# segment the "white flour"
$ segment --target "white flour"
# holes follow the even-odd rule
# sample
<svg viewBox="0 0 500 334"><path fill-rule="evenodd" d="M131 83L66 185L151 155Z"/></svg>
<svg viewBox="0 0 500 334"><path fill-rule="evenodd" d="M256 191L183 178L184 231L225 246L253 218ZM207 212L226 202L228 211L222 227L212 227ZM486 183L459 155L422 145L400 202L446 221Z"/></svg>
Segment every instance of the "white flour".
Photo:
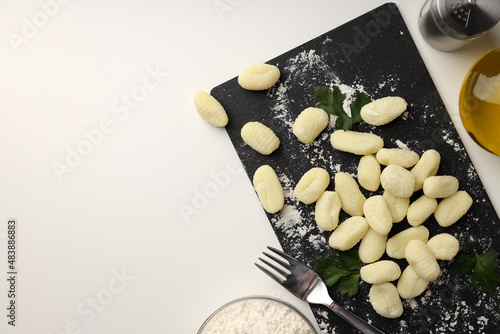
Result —
<svg viewBox="0 0 500 334"><path fill-rule="evenodd" d="M201 334L300 334L314 334L309 325L296 311L285 305L275 301L264 299L248 299L233 304L225 308L211 320Z"/></svg>

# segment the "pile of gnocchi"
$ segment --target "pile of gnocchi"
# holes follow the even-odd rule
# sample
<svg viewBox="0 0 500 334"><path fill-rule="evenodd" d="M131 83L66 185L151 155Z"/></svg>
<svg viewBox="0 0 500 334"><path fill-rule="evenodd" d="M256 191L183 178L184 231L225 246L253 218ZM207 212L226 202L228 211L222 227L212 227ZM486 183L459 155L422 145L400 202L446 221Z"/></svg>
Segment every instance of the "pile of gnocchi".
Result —
<svg viewBox="0 0 500 334"><path fill-rule="evenodd" d="M459 251L459 241L451 234L443 233L430 237L429 231L424 224L432 214L440 226L447 227L457 222L471 207L473 200L467 192L459 189L459 179L450 175L438 175L441 158L439 152L432 149L425 151L421 156L410 150L395 148L384 148L384 140L379 135L354 131L335 130L330 136L332 148L359 156L357 179L343 171L334 174L334 191L327 190L331 180L330 173L323 168L315 167L303 174L296 184L293 193L297 200L307 205L315 205L314 211L316 224L321 230L330 232L329 245L334 249L345 251L358 245L359 258L363 265L360 271L361 279L371 285L369 299L372 306L379 315L389 318L401 317L403 310L401 299L411 299L423 293L427 288L428 284L440 276L441 272L438 260L452 260ZM262 165L255 171L252 182L263 208L271 214L279 212L284 206L284 191L276 173L270 165ZM383 126L400 116L407 108L407 102L401 97L389 96L371 102L363 107L360 114L363 121L374 126ZM322 108L310 107L302 111L296 119L291 130L301 143L312 143L329 124L329 116ZM242 127L241 136L245 143L260 154L269 155L279 147L281 141L270 128L259 122L249 122ZM249 67L240 74L238 82L244 89L255 90L270 89L279 79L279 69L272 65L258 64ZM224 109L216 99L204 92L198 92L195 96L195 105L201 117L214 126L225 126L228 120ZM405 219L412 226L388 238L393 226ZM385 253L392 259L406 259L408 264L404 270L394 260L380 260ZM372 193L382 188L382 195L376 195L366 198L360 187ZM421 189L423 194L410 204L410 198ZM340 222L340 211L347 213L350 217Z"/></svg>

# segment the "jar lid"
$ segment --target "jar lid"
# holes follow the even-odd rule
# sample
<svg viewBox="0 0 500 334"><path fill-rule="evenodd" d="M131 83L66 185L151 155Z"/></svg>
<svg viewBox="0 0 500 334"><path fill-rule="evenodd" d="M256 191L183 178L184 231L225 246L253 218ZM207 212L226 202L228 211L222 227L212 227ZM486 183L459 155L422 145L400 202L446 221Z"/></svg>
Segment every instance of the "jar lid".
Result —
<svg viewBox="0 0 500 334"><path fill-rule="evenodd" d="M435 0L438 14L450 34L455 35L460 38L471 38L483 34L495 26L500 20L500 0Z"/></svg>

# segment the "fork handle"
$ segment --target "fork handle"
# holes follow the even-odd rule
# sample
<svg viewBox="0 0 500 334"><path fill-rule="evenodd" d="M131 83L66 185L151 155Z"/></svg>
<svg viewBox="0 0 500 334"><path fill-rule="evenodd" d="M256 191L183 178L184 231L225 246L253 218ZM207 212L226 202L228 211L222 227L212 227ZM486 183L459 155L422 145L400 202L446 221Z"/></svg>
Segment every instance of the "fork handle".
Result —
<svg viewBox="0 0 500 334"><path fill-rule="evenodd" d="M331 310L347 322L360 331L365 334L385 334L373 326L369 324L357 316L336 303L332 303L332 304L328 306Z"/></svg>

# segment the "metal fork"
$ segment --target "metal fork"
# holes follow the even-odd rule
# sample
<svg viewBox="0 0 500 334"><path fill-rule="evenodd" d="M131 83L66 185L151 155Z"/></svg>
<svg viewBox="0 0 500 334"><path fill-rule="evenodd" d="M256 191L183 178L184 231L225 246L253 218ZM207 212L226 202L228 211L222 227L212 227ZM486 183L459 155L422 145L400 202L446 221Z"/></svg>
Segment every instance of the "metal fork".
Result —
<svg viewBox="0 0 500 334"><path fill-rule="evenodd" d="M303 263L293 258L281 251L269 246L267 248L279 256L279 257L264 252L262 253L279 265L279 266L263 258L258 258L265 264L284 277L284 279L255 262L255 265L265 273L276 281L297 297L310 303L324 305L361 332L367 334L383 334L383 332L377 329L333 301L329 295L326 285L318 274Z"/></svg>

